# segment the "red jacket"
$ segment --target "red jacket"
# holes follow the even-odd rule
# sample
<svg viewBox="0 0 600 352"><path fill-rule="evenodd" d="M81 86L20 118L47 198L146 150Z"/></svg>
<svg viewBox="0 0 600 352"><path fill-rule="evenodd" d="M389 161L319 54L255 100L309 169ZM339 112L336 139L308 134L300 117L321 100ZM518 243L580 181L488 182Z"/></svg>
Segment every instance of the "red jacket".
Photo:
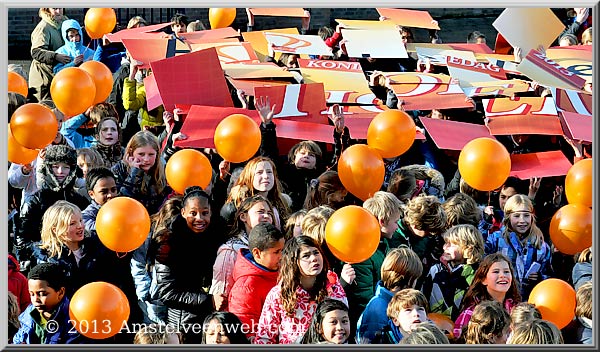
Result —
<svg viewBox="0 0 600 352"><path fill-rule="evenodd" d="M270 290L277 284L278 271L269 271L258 264L253 260L249 260L245 255L251 255L248 249L241 249L238 253L233 272L233 279L234 283L229 293L228 302L228 310L236 315L244 325L246 334L249 339L253 338L257 327L262 310L263 305Z"/></svg>
<svg viewBox="0 0 600 352"><path fill-rule="evenodd" d="M20 268L19 263L12 255L8 254L8 290L16 296L18 304L20 308L20 312L23 312L28 306L31 302L28 289L28 281L26 277L20 272Z"/></svg>

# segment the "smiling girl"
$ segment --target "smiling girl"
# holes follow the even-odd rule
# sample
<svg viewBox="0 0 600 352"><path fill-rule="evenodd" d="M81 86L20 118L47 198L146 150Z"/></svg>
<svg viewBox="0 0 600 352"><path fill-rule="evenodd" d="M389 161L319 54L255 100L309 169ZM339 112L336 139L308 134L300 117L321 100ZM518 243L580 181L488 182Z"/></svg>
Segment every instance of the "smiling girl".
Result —
<svg viewBox="0 0 600 352"><path fill-rule="evenodd" d="M539 282L549 277L549 272L551 268L551 251L549 246L544 240L543 234L536 224L533 205L530 199L524 195L518 194L509 198L504 207L503 229L488 236L485 246L485 254L500 252L509 258L515 270L515 280L521 284L521 295L525 301L533 287Z"/></svg>
<svg viewBox="0 0 600 352"><path fill-rule="evenodd" d="M346 344L350 335L350 323L348 307L341 301L333 299L326 299L319 304L313 317L313 319L309 328L301 340L301 344L318 344L322 343L339 344Z"/></svg>
<svg viewBox="0 0 600 352"><path fill-rule="evenodd" d="M127 145L123 159L113 166L112 170L116 176L117 186L121 195L130 197L136 199L144 205L150 214L156 213L166 197L170 193L170 189L167 184L164 168L164 162L159 156L159 143L157 137L150 132L146 131L138 131L131 139Z"/></svg>
<svg viewBox="0 0 600 352"><path fill-rule="evenodd" d="M328 297L342 301L347 307L347 301L345 293L336 274L328 270L328 263L324 260L321 249L312 238L305 236L300 236L289 239L285 246L282 254L278 285L272 288L267 297L262 309L254 344L292 344L301 336L305 334L314 315L318 304Z"/></svg>
<svg viewBox="0 0 600 352"><path fill-rule="evenodd" d="M458 339L470 320L476 305L481 302L487 300L494 300L501 303L509 314L514 306L520 302L521 298L517 283L514 279L514 269L509 259L504 255L500 253L493 253L484 258L476 272L472 283L465 295L461 304L461 312L455 322L453 334Z"/></svg>

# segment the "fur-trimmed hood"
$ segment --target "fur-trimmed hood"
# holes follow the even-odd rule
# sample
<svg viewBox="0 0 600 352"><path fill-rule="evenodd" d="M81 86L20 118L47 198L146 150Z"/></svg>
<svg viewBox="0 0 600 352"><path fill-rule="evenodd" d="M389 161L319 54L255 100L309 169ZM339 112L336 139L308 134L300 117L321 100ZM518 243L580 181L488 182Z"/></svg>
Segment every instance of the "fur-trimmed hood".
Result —
<svg viewBox="0 0 600 352"><path fill-rule="evenodd" d="M83 176L81 171L77 165L77 153L72 147L65 145L50 145L47 149L40 171L44 179L44 186L53 191L57 192L68 188L72 188L77 178ZM52 170L52 165L61 162L62 162L70 166L70 170L69 174L62 183L59 183Z"/></svg>

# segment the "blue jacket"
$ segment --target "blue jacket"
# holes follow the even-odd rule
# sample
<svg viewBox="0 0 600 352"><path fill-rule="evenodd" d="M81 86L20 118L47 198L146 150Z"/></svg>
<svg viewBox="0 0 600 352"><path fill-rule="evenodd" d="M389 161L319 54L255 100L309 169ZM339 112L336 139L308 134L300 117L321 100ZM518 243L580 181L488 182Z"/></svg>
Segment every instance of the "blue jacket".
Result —
<svg viewBox="0 0 600 352"><path fill-rule="evenodd" d="M85 148L85 147L89 148L96 143L96 139L93 135L85 136L78 132L77 129L79 128L86 122L87 118L84 114L80 114L70 118L63 122L60 129L60 133L66 138L71 141L76 149Z"/></svg>
<svg viewBox="0 0 600 352"><path fill-rule="evenodd" d="M536 262L540 264L539 275L539 281L547 279L551 276L551 257L552 253L548 244L543 242L540 249L536 249L533 243L528 241L523 245L514 232L510 232L508 243L503 236L503 230L492 233L488 237L485 244L485 255L500 252L505 255L510 259L515 270L515 279L520 283L522 299L526 300L531 290L538 282L530 282L524 278L525 275L533 263Z"/></svg>
<svg viewBox="0 0 600 352"><path fill-rule="evenodd" d="M39 324L40 316L38 311L34 308L33 303L29 305L26 310L19 315L19 321L21 325L18 331L13 338L13 344L69 344L84 343L86 339L74 328L70 321L69 310L69 299L64 297L51 320L58 323L56 328L52 325L47 325L43 331Z"/></svg>
<svg viewBox="0 0 600 352"><path fill-rule="evenodd" d="M83 36L80 24L76 20L71 19L65 20L62 24L61 31L63 39L65 44L56 50L56 53L67 55L73 59L80 54L84 54L84 62L87 61L93 60L94 54L94 50L84 47L82 43L83 39ZM67 37L67 29L74 29L78 30L80 37L80 42L70 42ZM67 67L74 67L74 62L72 61L66 64L58 63L52 68L55 75L61 70Z"/></svg>
<svg viewBox="0 0 600 352"><path fill-rule="evenodd" d="M101 206L97 202L92 200L90 204L82 211L82 219L84 223L85 229L90 232L91 235L97 235L96 230L96 219Z"/></svg>
<svg viewBox="0 0 600 352"><path fill-rule="evenodd" d="M394 293L384 287L382 281L378 281L375 294L366 306L358 321L356 337L357 337L357 341L372 340L375 336L376 332L380 330L387 325L389 319L387 315L387 307L392 298Z"/></svg>

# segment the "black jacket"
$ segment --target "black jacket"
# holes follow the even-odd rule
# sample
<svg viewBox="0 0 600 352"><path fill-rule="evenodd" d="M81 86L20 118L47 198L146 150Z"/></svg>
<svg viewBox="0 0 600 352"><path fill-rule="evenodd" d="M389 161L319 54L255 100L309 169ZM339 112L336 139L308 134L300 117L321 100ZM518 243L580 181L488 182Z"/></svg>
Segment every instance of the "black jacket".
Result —
<svg viewBox="0 0 600 352"><path fill-rule="evenodd" d="M135 199L145 206L149 214L155 214L163 203L171 191L170 187L166 186L160 193L155 185L152 181L151 176L141 169L133 167L128 167L124 161L120 161L111 168L115 176L118 191L120 195L129 197ZM145 190L142 190L142 184L145 184Z"/></svg>

